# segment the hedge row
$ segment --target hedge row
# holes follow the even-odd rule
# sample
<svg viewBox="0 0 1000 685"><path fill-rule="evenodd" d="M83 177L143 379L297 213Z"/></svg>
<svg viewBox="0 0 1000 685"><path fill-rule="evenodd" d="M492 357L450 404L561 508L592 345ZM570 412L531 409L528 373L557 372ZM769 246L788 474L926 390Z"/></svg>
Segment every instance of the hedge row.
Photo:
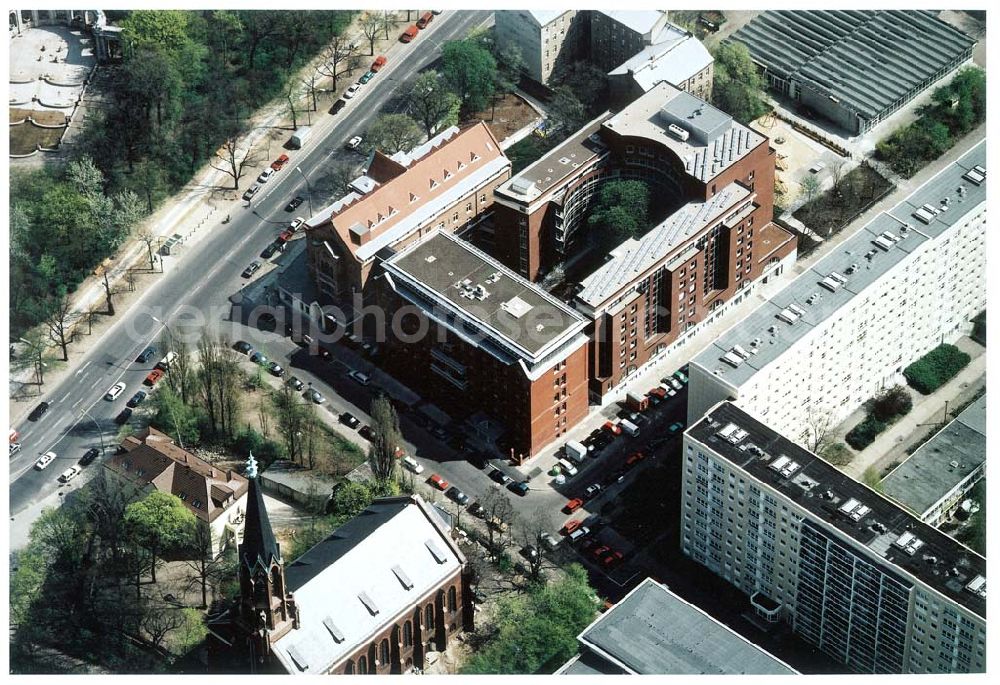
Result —
<svg viewBox="0 0 1000 685"><path fill-rule="evenodd" d="M905 368L903 374L910 386L925 395L932 393L960 372L970 362L971 357L953 345L943 344L932 350L923 357Z"/></svg>
<svg viewBox="0 0 1000 685"><path fill-rule="evenodd" d="M869 415L846 434L845 439L850 446L859 451L864 449L874 441L878 434L885 430L888 424L879 420L873 416Z"/></svg>

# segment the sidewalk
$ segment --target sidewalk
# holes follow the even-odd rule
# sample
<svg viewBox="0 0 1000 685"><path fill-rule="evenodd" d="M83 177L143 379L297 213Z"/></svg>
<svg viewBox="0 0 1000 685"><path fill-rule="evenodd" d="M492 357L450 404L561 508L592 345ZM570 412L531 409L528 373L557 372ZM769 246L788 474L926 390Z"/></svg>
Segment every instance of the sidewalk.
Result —
<svg viewBox="0 0 1000 685"><path fill-rule="evenodd" d="M214 226L220 224L225 214L238 207L239 192L231 189L231 176L212 168L208 160L182 191L162 205L133 230L133 236L108 261L112 263L111 276L113 286L125 291L125 277L129 270L148 265L146 245L137 236L144 233L151 233L160 244L172 235L180 234L188 246L208 234L202 229L207 224ZM257 146L280 130L291 131L286 102L280 98L263 106L250 121L244 143ZM117 320L118 316L100 320L93 335L79 336L70 349L70 360L48 370L40 394L57 385L76 369L76 362L103 339L101 329ZM73 295L73 314L82 319L90 311L102 311L105 297L103 278L92 274L81 284ZM390 57L408 48L396 40L397 34L391 30L389 40L380 35L375 45L375 54L385 54L391 58L381 74L390 74L402 61ZM34 369L30 366L10 374L8 395L12 400L33 383ZM326 108L320 105L317 109L312 145L319 145L336 123L336 118L322 116ZM116 314L124 312L143 292L131 292L118 295L115 304ZM344 33L351 36L363 53L368 43L361 32L357 18ZM10 422L15 423L21 421L33 405L29 402L20 402L18 406L11 402ZM345 72L338 80L338 91L322 93L332 101L354 81L352 72ZM321 56L302 68L303 74L315 71ZM244 173L241 183L249 183L257 174L251 169ZM422 33L428 34L442 24L435 22ZM367 69L367 56L363 55L360 69ZM367 91L361 91L354 101L363 100ZM302 98L308 98L306 86L302 84ZM157 255L158 264L163 264L162 259Z"/></svg>
<svg viewBox="0 0 1000 685"><path fill-rule="evenodd" d="M906 456L905 450L925 433L931 430L933 424L942 420L942 412L947 401L951 410L973 395L985 384L986 360L985 349L964 336L954 344L974 357L957 376L930 395L924 396L912 391L915 399L913 409L876 438L874 442L855 456L851 463L841 468L844 473L857 480L861 480L866 469L874 464L880 470L893 461L902 461ZM858 417L855 411L840 428L837 433L849 431L863 416L863 411ZM954 417L949 415L949 421Z"/></svg>

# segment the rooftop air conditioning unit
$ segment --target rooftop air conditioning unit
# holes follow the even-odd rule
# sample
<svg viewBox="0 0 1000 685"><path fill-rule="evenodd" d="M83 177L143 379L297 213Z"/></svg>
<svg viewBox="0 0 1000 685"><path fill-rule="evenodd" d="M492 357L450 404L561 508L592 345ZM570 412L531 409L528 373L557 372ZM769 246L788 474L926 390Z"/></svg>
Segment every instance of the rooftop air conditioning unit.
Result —
<svg viewBox="0 0 1000 685"><path fill-rule="evenodd" d="M670 134L674 137L682 141L686 141L689 139L690 133L685 129L675 124L670 124L667 129Z"/></svg>

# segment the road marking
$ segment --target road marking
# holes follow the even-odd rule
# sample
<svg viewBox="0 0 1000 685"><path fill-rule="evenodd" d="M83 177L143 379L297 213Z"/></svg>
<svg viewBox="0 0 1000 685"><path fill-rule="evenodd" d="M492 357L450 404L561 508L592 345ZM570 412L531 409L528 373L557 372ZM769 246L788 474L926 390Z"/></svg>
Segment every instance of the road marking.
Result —
<svg viewBox="0 0 1000 685"><path fill-rule="evenodd" d="M91 362L87 361L78 369L75 375L79 375L89 366Z"/></svg>
<svg viewBox="0 0 1000 685"><path fill-rule="evenodd" d="M94 388L101 383L101 379L99 378L95 380L93 384L90 385L90 388Z"/></svg>
<svg viewBox="0 0 1000 685"><path fill-rule="evenodd" d="M83 400L83 398L78 399L73 405L70 405L75 409Z"/></svg>
<svg viewBox="0 0 1000 685"><path fill-rule="evenodd" d="M67 392L61 399L56 402L61 403L67 399L68 399L71 393Z"/></svg>

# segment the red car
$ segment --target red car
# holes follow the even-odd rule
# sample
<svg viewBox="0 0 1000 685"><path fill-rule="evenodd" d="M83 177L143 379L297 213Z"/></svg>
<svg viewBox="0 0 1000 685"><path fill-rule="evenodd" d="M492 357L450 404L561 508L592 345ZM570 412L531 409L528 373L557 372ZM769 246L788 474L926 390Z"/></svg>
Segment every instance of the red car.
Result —
<svg viewBox="0 0 1000 685"><path fill-rule="evenodd" d="M612 551L601 559L601 564L606 568L611 568L616 566L622 562L625 556L619 551Z"/></svg>
<svg viewBox="0 0 1000 685"><path fill-rule="evenodd" d="M626 459L625 466L628 467L632 467L640 461L644 459L645 457L644 453L640 452L635 452Z"/></svg>
<svg viewBox="0 0 1000 685"><path fill-rule="evenodd" d="M611 433L616 436L621 435L622 431L621 427L616 423L610 421L606 421L603 428Z"/></svg>
<svg viewBox="0 0 1000 685"><path fill-rule="evenodd" d="M560 532L564 535L568 535L578 528L582 522L579 520L570 520L564 525Z"/></svg>
<svg viewBox="0 0 1000 685"><path fill-rule="evenodd" d="M159 369L155 369L149 373L143 383L148 386L152 387L163 377L165 372Z"/></svg>
<svg viewBox="0 0 1000 685"><path fill-rule="evenodd" d="M283 243L289 241L292 237L294 235L294 231L290 230L285 230L278 236L277 240Z"/></svg>
<svg viewBox="0 0 1000 685"><path fill-rule="evenodd" d="M432 474L429 479L429 482L433 485L439 490L444 491L448 489L450 485L449 482L437 474Z"/></svg>
<svg viewBox="0 0 1000 685"><path fill-rule="evenodd" d="M592 556L595 560L598 560L610 553L612 551L610 547L606 545L601 545L596 547L590 552Z"/></svg>
<svg viewBox="0 0 1000 685"><path fill-rule="evenodd" d="M662 399L666 397L667 393L665 389L661 387L655 387L649 391L648 395L652 396L654 395L659 397Z"/></svg>
<svg viewBox="0 0 1000 685"><path fill-rule="evenodd" d="M562 511L568 514L572 513L578 509L583 505L583 501L579 498L573 498L567 502Z"/></svg>
<svg viewBox="0 0 1000 685"><path fill-rule="evenodd" d="M290 160L287 154L282 154L271 164L271 168L277 171L281 170L286 163Z"/></svg>
<svg viewBox="0 0 1000 685"><path fill-rule="evenodd" d="M371 66L370 70L374 72L378 72L387 62L387 58L383 55L379 55L374 61Z"/></svg>

